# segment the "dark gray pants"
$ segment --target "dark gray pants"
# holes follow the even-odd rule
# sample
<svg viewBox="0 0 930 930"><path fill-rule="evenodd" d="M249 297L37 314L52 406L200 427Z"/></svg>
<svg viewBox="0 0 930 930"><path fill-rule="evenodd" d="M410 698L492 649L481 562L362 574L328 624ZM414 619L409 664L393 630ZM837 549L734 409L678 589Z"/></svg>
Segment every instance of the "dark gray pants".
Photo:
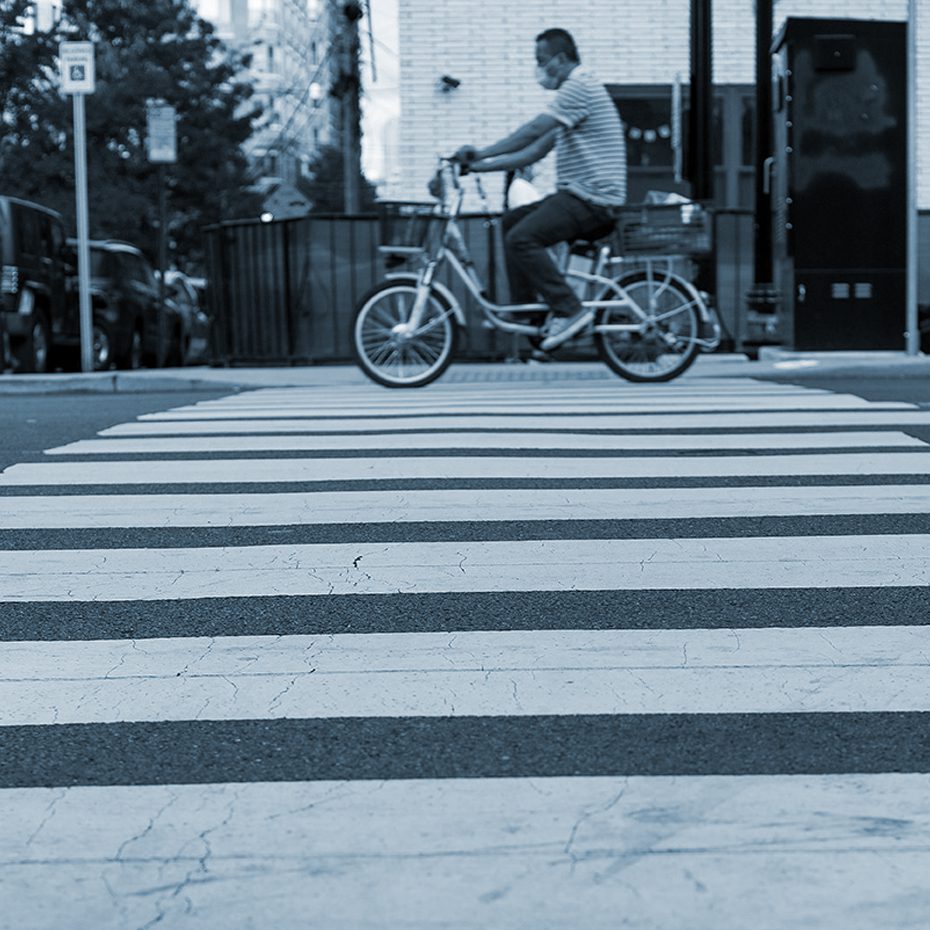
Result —
<svg viewBox="0 0 930 930"><path fill-rule="evenodd" d="M614 222L610 209L589 203L563 190L538 202L507 212L502 221L511 302L517 304L534 303L540 298L557 314L571 315L581 310L581 302L553 261L548 249L558 243L606 235Z"/></svg>

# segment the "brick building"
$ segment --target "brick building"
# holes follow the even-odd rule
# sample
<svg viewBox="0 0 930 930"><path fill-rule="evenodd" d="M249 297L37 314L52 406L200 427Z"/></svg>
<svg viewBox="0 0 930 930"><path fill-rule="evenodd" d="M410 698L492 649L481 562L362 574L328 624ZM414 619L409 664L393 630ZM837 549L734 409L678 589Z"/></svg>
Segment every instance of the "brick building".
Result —
<svg viewBox="0 0 930 930"><path fill-rule="evenodd" d="M583 60L609 85L627 125L631 200L649 188L669 189L672 180L671 99L676 72L686 84L689 70L689 0L523 0L518 5L491 0L399 0L399 40L401 57L399 175L386 194L402 199L419 199L438 152L448 151L467 141L486 145L543 109L547 96L534 81L533 37L548 26L560 25L575 34ZM716 91L717 193L721 207L752 206L754 82L754 0L714 0L714 66ZM775 31L788 15L906 20L908 0L782 0L776 3ZM918 114L930 114L930 16L924 17L919 30ZM930 116L918 125L920 161L919 206L930 211ZM552 184L552 169L540 171L541 185ZM461 83L453 89L442 82L444 74ZM491 183L494 203L500 203L499 184Z"/></svg>

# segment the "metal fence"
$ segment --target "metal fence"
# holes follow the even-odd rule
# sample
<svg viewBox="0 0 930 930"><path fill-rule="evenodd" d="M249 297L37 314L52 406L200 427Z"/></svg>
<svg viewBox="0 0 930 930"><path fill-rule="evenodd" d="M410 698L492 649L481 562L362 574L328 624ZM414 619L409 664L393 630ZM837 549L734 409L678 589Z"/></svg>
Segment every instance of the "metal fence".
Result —
<svg viewBox="0 0 930 930"><path fill-rule="evenodd" d="M318 216L265 223L254 221L229 222L206 228L210 312L213 319L213 358L215 364L300 364L345 361L352 359L351 328L354 311L363 295L384 277L385 265L378 249L378 225L375 216ZM727 345L739 347L744 297L752 282L752 214L748 211L721 211L715 214L716 263L716 298ZM517 339L487 327L482 315L458 280L445 279L468 313L468 322L457 356L473 360L500 360L516 352ZM490 225L488 215L464 216L463 231L478 268L492 294L507 295L499 227Z"/></svg>

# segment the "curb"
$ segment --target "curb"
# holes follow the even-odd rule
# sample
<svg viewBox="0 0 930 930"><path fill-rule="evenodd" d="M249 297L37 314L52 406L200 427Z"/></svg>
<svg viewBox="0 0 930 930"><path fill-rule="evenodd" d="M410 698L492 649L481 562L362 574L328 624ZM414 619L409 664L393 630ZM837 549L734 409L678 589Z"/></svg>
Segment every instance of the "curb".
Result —
<svg viewBox="0 0 930 930"><path fill-rule="evenodd" d="M37 376L23 375L10 375L0 376L0 396L67 394L119 394L170 393L220 391L238 392L243 386L236 383L215 381L195 378L178 378L159 376L127 376L116 373L100 373L102 374Z"/></svg>
<svg viewBox="0 0 930 930"><path fill-rule="evenodd" d="M354 366L337 365L278 368L238 369L227 369L177 370L177 374L166 374L162 371L110 372L40 375L18 374L0 374L0 396L74 394L230 393L268 388L337 388L370 384ZM757 361L750 362L745 356L732 354L704 356L695 374L718 378L741 377L797 381L828 378L860 378L930 379L930 356L911 357L892 352L872 352L802 353L767 347ZM598 362L564 362L552 364L461 363L448 371L442 381L448 384L525 382L530 383L564 383L570 381L622 381Z"/></svg>

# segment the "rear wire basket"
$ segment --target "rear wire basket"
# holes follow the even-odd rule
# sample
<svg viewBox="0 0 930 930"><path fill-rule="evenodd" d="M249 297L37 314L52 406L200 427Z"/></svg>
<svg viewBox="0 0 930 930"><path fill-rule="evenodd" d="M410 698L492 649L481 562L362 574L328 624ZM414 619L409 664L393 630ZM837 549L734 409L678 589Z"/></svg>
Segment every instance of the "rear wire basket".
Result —
<svg viewBox="0 0 930 930"><path fill-rule="evenodd" d="M434 203L384 201L378 203L380 238L380 251L392 254L416 254L428 249L444 218Z"/></svg>
<svg viewBox="0 0 930 930"><path fill-rule="evenodd" d="M683 204L643 204L618 208L618 230L621 255L696 256L709 254L713 249L711 216L701 204L688 202Z"/></svg>

